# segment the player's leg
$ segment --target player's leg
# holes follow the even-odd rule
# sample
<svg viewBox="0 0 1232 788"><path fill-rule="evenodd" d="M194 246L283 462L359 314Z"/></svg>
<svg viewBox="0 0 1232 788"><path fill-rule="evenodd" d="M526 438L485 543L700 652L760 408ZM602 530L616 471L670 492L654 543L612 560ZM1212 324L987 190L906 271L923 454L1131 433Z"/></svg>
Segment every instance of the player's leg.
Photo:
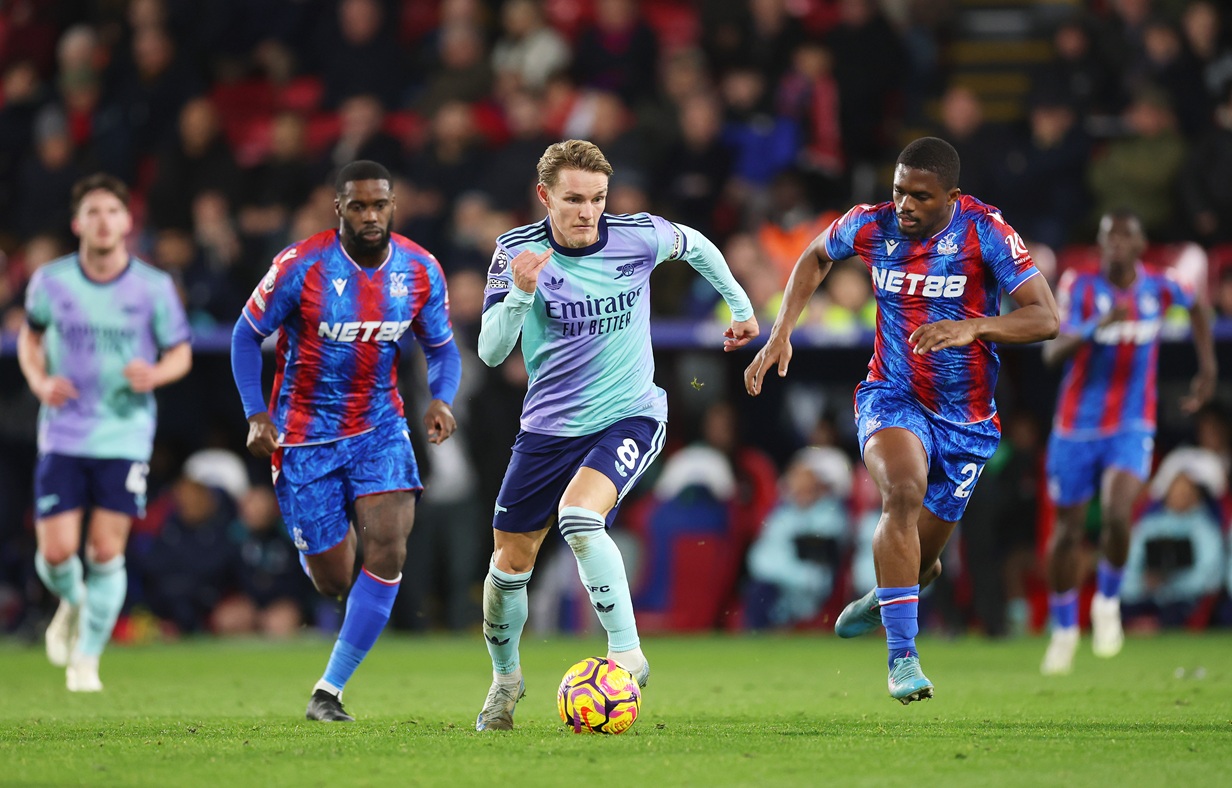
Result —
<svg viewBox="0 0 1232 788"><path fill-rule="evenodd" d="M1111 440L1112 457L1101 481L1101 559L1098 567L1097 590L1091 602L1092 648L1095 656L1108 658L1117 655L1123 646L1124 638L1121 621L1119 596L1124 567L1128 557L1133 508L1148 478L1154 443L1151 434L1127 433Z"/></svg>
<svg viewBox="0 0 1232 788"><path fill-rule="evenodd" d="M493 668L491 685L476 721L476 730L512 730L514 709L526 690L520 663L520 640L529 612L527 589L539 550L556 516L556 505L585 447L579 439L551 437L520 431L515 441L494 509L493 518L494 547L483 591L483 634Z"/></svg>
<svg viewBox="0 0 1232 788"><path fill-rule="evenodd" d="M1049 604L1052 627L1050 642L1041 665L1043 675L1062 675L1071 672L1079 637L1078 620L1078 589L1082 580L1082 552L1085 519L1089 501L1095 495L1098 476L1099 441L1071 440L1053 434L1049 442L1046 470L1049 488L1055 511L1053 530L1047 548L1047 578L1049 586Z"/></svg>
<svg viewBox="0 0 1232 788"><path fill-rule="evenodd" d="M90 517L86 550L85 600L79 622L78 635L66 672L66 682L69 689L75 691L102 691L98 670L100 657L111 636L125 600L127 591L127 574L125 562L125 548L132 521L131 513L95 507Z"/></svg>
<svg viewBox="0 0 1232 788"><path fill-rule="evenodd" d="M85 594L83 565L79 556L82 531L83 506L88 502L86 485L79 459L55 454L44 454L39 457L35 473L36 527L37 548L35 558L36 571L46 588L60 599L60 603L46 633L46 648L49 661L57 667L66 667L77 636L78 621Z"/></svg>
<svg viewBox="0 0 1232 788"><path fill-rule="evenodd" d="M599 435L560 500L558 526L573 552L579 568L579 576L601 623L608 635L608 659L631 672L641 686L647 686L650 667L641 649L624 561L619 548L607 530L621 501L655 460L662 449L666 434L665 424L646 418L630 418L616 423Z"/></svg>

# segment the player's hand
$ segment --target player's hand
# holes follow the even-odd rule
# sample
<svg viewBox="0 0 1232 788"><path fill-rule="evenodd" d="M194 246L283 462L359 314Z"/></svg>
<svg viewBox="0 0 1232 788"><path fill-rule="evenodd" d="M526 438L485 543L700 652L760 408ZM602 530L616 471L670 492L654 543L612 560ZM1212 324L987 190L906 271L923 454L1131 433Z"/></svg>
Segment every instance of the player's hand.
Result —
<svg viewBox="0 0 1232 788"><path fill-rule="evenodd" d="M787 334L776 336L772 333L770 340L759 350L751 364L746 369L744 375L746 390L751 396L757 396L761 391L764 377L771 367L777 364L779 377L786 377L793 351Z"/></svg>
<svg viewBox="0 0 1232 788"><path fill-rule="evenodd" d="M538 253L528 250L521 251L510 263L510 271L513 277L514 285L525 292L532 293L536 291L539 274L552 254L551 248Z"/></svg>
<svg viewBox="0 0 1232 788"><path fill-rule="evenodd" d="M31 389L40 402L51 407L60 407L68 401L78 397L79 393L74 384L66 378L59 376L48 376Z"/></svg>
<svg viewBox="0 0 1232 788"><path fill-rule="evenodd" d="M746 345L760 333L758 322L754 316L745 321L732 321L730 327L725 330L724 352L730 352Z"/></svg>
<svg viewBox="0 0 1232 788"><path fill-rule="evenodd" d="M924 355L935 350L968 345L977 338L975 328L971 322L966 320L955 321L943 320L922 325L913 331L907 340L916 355Z"/></svg>
<svg viewBox="0 0 1232 788"><path fill-rule="evenodd" d="M457 425L456 420L449 406L441 400L433 399L429 405L423 418L429 443L438 445L444 442L455 432Z"/></svg>
<svg viewBox="0 0 1232 788"><path fill-rule="evenodd" d="M1211 370L1200 370L1191 383L1189 394L1182 398L1180 404L1182 411L1186 414L1192 414L1213 397L1215 392L1217 374Z"/></svg>
<svg viewBox="0 0 1232 788"><path fill-rule="evenodd" d="M248 449L252 455L260 459L268 459L278 448L278 432L268 412L261 412L249 417L249 432L246 443Z"/></svg>
<svg viewBox="0 0 1232 788"><path fill-rule="evenodd" d="M123 369L123 375L128 380L130 388L136 393L141 394L152 392L157 386L154 366L143 359L137 358L130 361Z"/></svg>

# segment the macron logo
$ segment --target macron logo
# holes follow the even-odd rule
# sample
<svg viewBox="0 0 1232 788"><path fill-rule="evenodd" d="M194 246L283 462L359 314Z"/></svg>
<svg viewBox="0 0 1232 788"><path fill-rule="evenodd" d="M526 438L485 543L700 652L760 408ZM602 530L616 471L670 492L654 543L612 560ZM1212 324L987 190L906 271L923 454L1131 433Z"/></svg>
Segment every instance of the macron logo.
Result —
<svg viewBox="0 0 1232 788"><path fill-rule="evenodd" d="M888 254L893 254L900 242L895 240L885 239L886 253Z"/></svg>
<svg viewBox="0 0 1232 788"><path fill-rule="evenodd" d="M346 284L346 278L337 278L331 281L337 294L341 296L345 288Z"/></svg>

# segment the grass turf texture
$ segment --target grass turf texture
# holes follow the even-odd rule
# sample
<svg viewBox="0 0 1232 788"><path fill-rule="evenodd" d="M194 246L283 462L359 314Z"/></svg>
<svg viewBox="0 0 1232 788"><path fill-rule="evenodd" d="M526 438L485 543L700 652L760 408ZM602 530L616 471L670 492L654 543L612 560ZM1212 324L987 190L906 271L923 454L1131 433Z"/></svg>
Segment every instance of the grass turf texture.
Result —
<svg viewBox="0 0 1232 788"><path fill-rule="evenodd" d="M618 737L575 735L565 729L555 711L555 688L568 665L601 649L601 638L522 641L528 693L518 707L515 732L476 734L472 724L490 683L490 665L480 637L382 638L351 684L344 699L358 723L329 725L304 721L303 708L328 654L329 643L311 638L288 644L204 641L109 650L102 661L103 694L78 696L63 689L63 671L48 666L40 649L0 645L0 783L7 785L494 785L1005 785L1225 785L1232 748L1232 634L1129 639L1121 656L1107 661L1094 658L1085 639L1072 676L1046 679L1037 672L1046 641L922 640L923 666L937 687L937 699L902 707L887 696L884 648L879 637L844 642L829 636L654 638L643 641L654 668L639 720L630 732Z"/></svg>

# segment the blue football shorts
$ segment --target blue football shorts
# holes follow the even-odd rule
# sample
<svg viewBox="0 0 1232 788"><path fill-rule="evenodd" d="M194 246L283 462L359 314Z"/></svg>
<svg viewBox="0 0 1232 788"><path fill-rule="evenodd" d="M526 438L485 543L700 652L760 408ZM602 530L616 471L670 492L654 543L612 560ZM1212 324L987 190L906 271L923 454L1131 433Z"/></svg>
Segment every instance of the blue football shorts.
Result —
<svg viewBox="0 0 1232 788"><path fill-rule="evenodd" d="M1055 504L1062 506L1071 506L1085 503L1099 494L1102 478L1108 469L1123 470L1145 482L1149 477L1154 450L1154 433L1148 430L1128 429L1105 436L1083 439L1060 436L1054 432L1049 439L1046 466L1049 494Z"/></svg>
<svg viewBox="0 0 1232 788"><path fill-rule="evenodd" d="M39 454L36 466L34 483L36 516L41 519L67 511L94 507L124 514L130 517L142 517L145 512L148 463L126 459L80 457L54 453Z"/></svg>
<svg viewBox="0 0 1232 788"><path fill-rule="evenodd" d="M924 507L943 521L956 522L960 520L986 463L996 451L1000 438L1000 424L997 415L983 421L965 424L948 421L925 408L910 394L885 381L863 381L857 387L855 395L855 416L862 457L868 439L885 428L901 428L913 433L922 443L929 464Z"/></svg>
<svg viewBox="0 0 1232 788"><path fill-rule="evenodd" d="M356 499L370 495L399 491L422 491L422 486L408 431L404 422L396 422L360 435L320 444L279 448L271 458L275 492L286 527L297 549L308 556L324 552L343 541L350 526L349 513Z"/></svg>
<svg viewBox="0 0 1232 788"><path fill-rule="evenodd" d="M666 435L666 424L647 417L634 417L618 421L600 432L585 436L563 437L520 431L512 448L512 456L498 495L493 518L493 528L505 532L524 533L538 531L548 526L556 514L559 502L568 484L582 467L592 468L608 477L617 489L617 500L606 521L609 528L613 523L620 503L662 450Z"/></svg>

